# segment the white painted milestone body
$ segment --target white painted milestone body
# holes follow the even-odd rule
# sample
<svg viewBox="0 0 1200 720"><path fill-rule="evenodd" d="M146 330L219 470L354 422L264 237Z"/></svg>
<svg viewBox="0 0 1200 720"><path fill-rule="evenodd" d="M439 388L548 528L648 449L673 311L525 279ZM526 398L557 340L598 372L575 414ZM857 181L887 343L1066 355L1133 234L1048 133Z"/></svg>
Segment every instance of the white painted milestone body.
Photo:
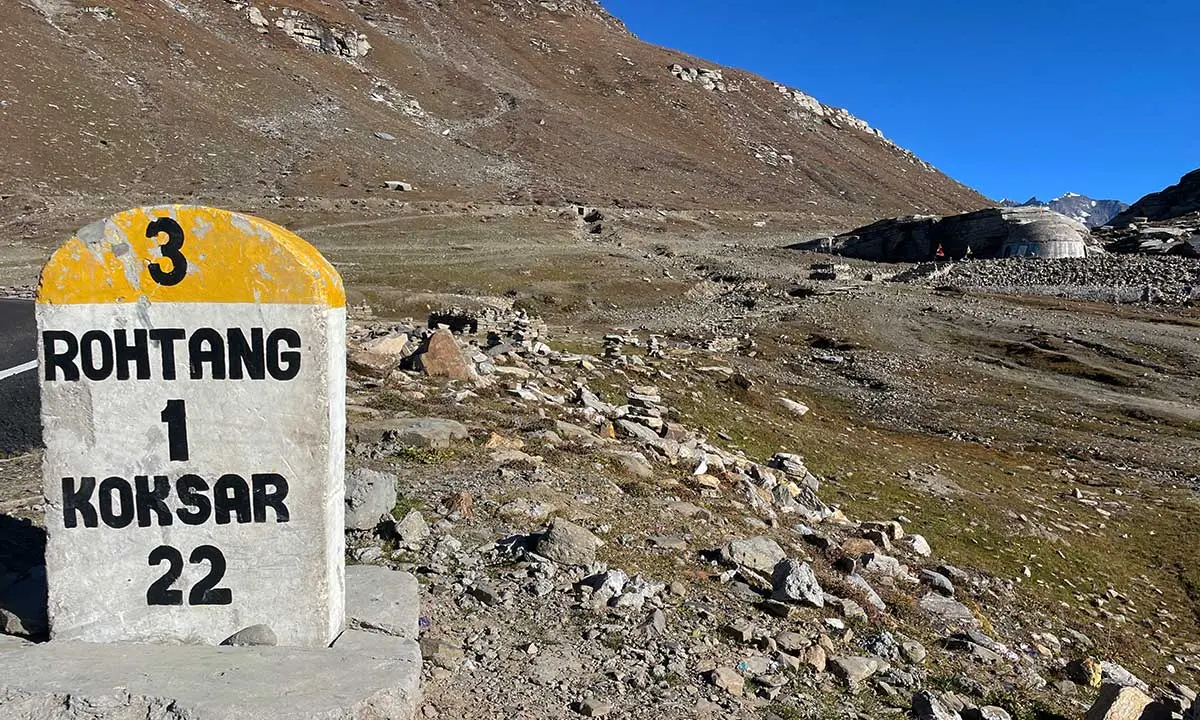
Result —
<svg viewBox="0 0 1200 720"><path fill-rule="evenodd" d="M344 456L345 298L339 276L314 248L284 229L256 218L208 208L168 206L132 210L84 228L58 251L44 269L37 306L45 452L48 600L52 637L99 642L129 641L216 644L249 625L267 625L281 645L325 647L341 632L344 618Z"/></svg>

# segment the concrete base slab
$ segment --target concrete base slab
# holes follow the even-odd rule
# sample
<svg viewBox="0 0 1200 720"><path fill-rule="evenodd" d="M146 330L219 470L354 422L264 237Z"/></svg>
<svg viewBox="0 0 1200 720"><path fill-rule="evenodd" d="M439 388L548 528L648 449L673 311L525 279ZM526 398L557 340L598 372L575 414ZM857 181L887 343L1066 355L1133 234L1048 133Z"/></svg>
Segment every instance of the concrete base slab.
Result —
<svg viewBox="0 0 1200 720"><path fill-rule="evenodd" d="M409 573L395 571L385 567L366 565L352 565L345 568L346 596L346 618L348 627L358 629L384 633L407 639L417 639L420 609L418 580Z"/></svg>
<svg viewBox="0 0 1200 720"><path fill-rule="evenodd" d="M418 707L422 656L414 639L349 630L329 649L102 644L62 641L22 646L0 643L0 717L16 720L274 720L282 718L333 720L410 720Z"/></svg>

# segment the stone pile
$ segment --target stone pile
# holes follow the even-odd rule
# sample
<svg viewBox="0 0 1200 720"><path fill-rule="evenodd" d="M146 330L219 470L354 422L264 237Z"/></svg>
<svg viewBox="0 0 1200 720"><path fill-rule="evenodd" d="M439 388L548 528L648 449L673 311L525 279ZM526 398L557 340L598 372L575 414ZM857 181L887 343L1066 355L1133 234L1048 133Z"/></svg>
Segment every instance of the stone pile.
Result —
<svg viewBox="0 0 1200 720"><path fill-rule="evenodd" d="M522 357L563 364L580 363L582 357L553 351L543 340L548 335L545 323L509 306L484 305L471 310L455 307L432 311L425 327L415 327L412 322L395 325L355 326L350 328L348 367L357 374L402 385L411 381L413 375L421 374L487 386L501 376L528 377L531 373L520 366Z"/></svg>
<svg viewBox="0 0 1200 720"><path fill-rule="evenodd" d="M655 359L664 357L664 351L660 337L651 333L647 338L644 345L639 337L631 333L627 334L612 333L604 336L602 357L619 366L643 366L645 362L643 357ZM634 355L625 355L626 346L638 349L640 354Z"/></svg>
<svg viewBox="0 0 1200 720"><path fill-rule="evenodd" d="M1172 304L1189 304L1200 300L1200 260L1195 259L1130 255L1104 255L1084 259L1036 260L1014 259L944 263L936 280L939 284L948 284L965 288L981 288L993 292L1033 293L1097 301L1122 303L1145 302Z"/></svg>
<svg viewBox="0 0 1200 720"><path fill-rule="evenodd" d="M1106 227L1095 229L1093 233L1109 252L1180 256L1190 258L1200 258L1200 211L1166 221L1152 222L1143 217L1134 218L1134 222L1122 227Z"/></svg>

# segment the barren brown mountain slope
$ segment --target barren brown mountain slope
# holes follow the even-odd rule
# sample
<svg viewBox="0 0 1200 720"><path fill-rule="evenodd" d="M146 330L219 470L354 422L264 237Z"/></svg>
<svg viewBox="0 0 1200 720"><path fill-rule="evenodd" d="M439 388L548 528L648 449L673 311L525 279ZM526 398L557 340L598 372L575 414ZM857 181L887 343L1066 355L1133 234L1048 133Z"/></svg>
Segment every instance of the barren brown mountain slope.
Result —
<svg viewBox="0 0 1200 720"><path fill-rule="evenodd" d="M311 195L359 198L391 179L412 182L423 199L574 202L672 207L754 207L836 216L874 217L905 212L949 212L983 206L987 200L871 132L850 116L774 86L773 82L641 42L591 0L539 4L522 0L295 0L259 7L224 0L0 0L6 61L0 65L0 130L5 150L0 179L5 196L73 194L128 197L257 197ZM713 68L722 75L719 89L671 73L675 62L685 68Z"/></svg>

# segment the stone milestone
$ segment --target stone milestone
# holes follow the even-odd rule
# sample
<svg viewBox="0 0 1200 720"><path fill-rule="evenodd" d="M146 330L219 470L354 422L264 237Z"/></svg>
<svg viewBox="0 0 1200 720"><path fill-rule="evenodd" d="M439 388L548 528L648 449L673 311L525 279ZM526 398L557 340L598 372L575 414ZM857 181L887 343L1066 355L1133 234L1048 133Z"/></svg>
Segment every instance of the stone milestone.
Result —
<svg viewBox="0 0 1200 720"><path fill-rule="evenodd" d="M343 505L345 334L345 295L339 275L314 248L287 230L253 217L203 207L165 206L133 209L84 227L55 253L43 270L36 307L45 455L48 609L52 637L58 640L169 642L215 645L259 624L283 646L326 647L344 627Z"/></svg>

